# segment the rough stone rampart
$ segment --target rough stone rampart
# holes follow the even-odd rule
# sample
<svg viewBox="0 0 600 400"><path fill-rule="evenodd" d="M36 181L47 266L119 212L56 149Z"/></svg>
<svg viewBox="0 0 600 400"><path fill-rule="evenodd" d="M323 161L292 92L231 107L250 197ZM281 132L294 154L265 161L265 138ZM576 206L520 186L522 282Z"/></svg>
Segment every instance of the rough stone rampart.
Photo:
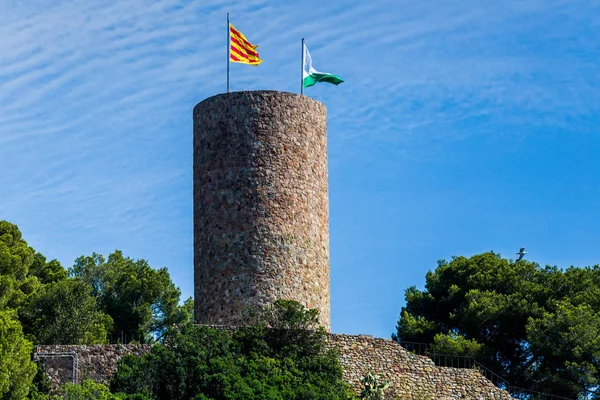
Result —
<svg viewBox="0 0 600 400"><path fill-rule="evenodd" d="M429 358L412 354L391 340L352 335L328 334L327 339L329 347L339 350L341 364L344 370L344 378L359 392L360 388L360 378L370 370L391 381L390 392L396 399L417 400L445 400L466 399L474 400L491 399L512 399L508 393L498 388L474 369L465 369L437 367ZM140 355L151 350L149 345L104 345L100 346L36 346L36 353L74 352L78 354L79 379L89 378L99 382L106 383L114 372L119 358L127 354ZM69 381L72 373L70 364L57 360L47 371L54 383Z"/></svg>
<svg viewBox="0 0 600 400"><path fill-rule="evenodd" d="M151 346L138 344L120 345L39 345L35 347L33 357L44 365L45 370L55 387L67 382L72 382L76 376L79 384L85 379L89 379L106 384L116 369L118 360L125 355L132 354L139 356L150 351ZM76 354L72 357L68 354Z"/></svg>
<svg viewBox="0 0 600 400"><path fill-rule="evenodd" d="M390 393L393 398L412 400L489 399L512 399L508 393L500 389L474 369L453 368L437 367L429 357L416 355L407 351L394 341L384 339L352 335L332 334L327 337L330 347L339 349L340 355L340 362L344 370L344 379L359 391L361 378L370 370L381 375L382 380L388 379L390 383Z"/></svg>

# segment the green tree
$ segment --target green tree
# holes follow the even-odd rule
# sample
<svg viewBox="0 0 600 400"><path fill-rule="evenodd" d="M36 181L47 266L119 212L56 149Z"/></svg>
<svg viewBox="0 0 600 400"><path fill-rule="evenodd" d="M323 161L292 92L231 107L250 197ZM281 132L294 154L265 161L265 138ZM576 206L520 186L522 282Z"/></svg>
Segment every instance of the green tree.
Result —
<svg viewBox="0 0 600 400"><path fill-rule="evenodd" d="M30 360L33 349L32 344L25 339L23 335L22 329L13 311L0 311L0 399L5 400L19 400L25 398L29 392L32 381L36 373L36 365Z"/></svg>
<svg viewBox="0 0 600 400"><path fill-rule="evenodd" d="M108 331L112 323L111 317L99 310L95 299L91 294L91 288L85 282L68 279L46 285L30 296L27 301L20 309L20 318L27 334L34 338L37 344L93 344L106 343Z"/></svg>
<svg viewBox="0 0 600 400"><path fill-rule="evenodd" d="M62 267L62 265L56 260L47 261L45 256L37 252L34 256L33 261L29 268L28 275L37 277L40 283L45 284L53 283L62 280L67 279L68 271Z"/></svg>
<svg viewBox="0 0 600 400"><path fill-rule="evenodd" d="M156 399L213 399L218 400L233 399L246 400L255 399L276 400L325 399L330 400L355 398L342 379L342 371L335 353L326 349L323 329L315 326L317 312L305 309L296 302L283 301L275 304L273 308L257 316L258 323L252 326L239 328L232 332L188 324L168 330L163 344L154 345L151 352L140 358L128 356L121 359L116 373L111 380L112 392L140 393ZM288 339L285 344L281 339L284 329L290 329L296 334L285 335ZM303 331L303 327L316 328Z"/></svg>
<svg viewBox="0 0 600 400"><path fill-rule="evenodd" d="M169 325L180 323L187 315L179 306L180 291L173 283L166 268L155 270L144 260L135 260L126 257L119 251L115 251L105 260L102 256L95 253L91 256L78 258L70 272L70 276L83 281L91 286L93 295L98 298L101 309L111 317L114 321L113 332L117 334L121 332L132 334L145 340L151 340L154 335L161 335Z"/></svg>
<svg viewBox="0 0 600 400"><path fill-rule="evenodd" d="M482 353L483 345L472 339L467 339L464 337L451 332L446 333L448 334L436 334L431 345L431 352L439 354L452 355L473 357L477 357Z"/></svg>
<svg viewBox="0 0 600 400"><path fill-rule="evenodd" d="M249 318L255 320L253 328L238 329L234 335L242 345L247 340L246 336L252 339L248 342L246 351L251 352L254 347L261 345L270 349L269 355L280 358L291 357L307 358L321 354L324 350L326 333L323 327L319 325L318 310L314 309L307 309L298 302L290 300L277 300L269 307L256 311L251 311ZM262 340L263 344L255 343L256 338Z"/></svg>
<svg viewBox="0 0 600 400"><path fill-rule="evenodd" d="M88 379L86 379L80 384L72 384L68 383L62 386L63 395L62 398L69 400L151 400L148 398L139 394L134 395L116 394L112 394L106 386Z"/></svg>
<svg viewBox="0 0 600 400"><path fill-rule="evenodd" d="M38 361L36 364L37 369L36 373L34 377L30 388L29 399L34 400L47 400L53 397L50 397L50 393L52 388L52 383L49 377L45 372L44 367L42 363Z"/></svg>
<svg viewBox="0 0 600 400"><path fill-rule="evenodd" d="M528 339L531 344L533 354L539 358L543 356L543 362L536 361L536 358L532 358L533 363L532 373L533 377L548 390L555 392L563 392L580 393L582 388L590 388L595 387L599 384L600 330L600 313L587 304L572 305L569 300L554 301L550 308L552 312L546 312L539 318L531 318L526 326Z"/></svg>
<svg viewBox="0 0 600 400"><path fill-rule="evenodd" d="M597 387L600 368L600 317L600 270L598 266L583 268L572 267L563 272L555 267L541 267L536 263L523 260L516 262L502 258L499 254L491 252L469 257L454 257L450 262L440 261L436 270L427 272L425 290L419 290L413 287L406 290L406 305L401 312L394 339L400 341L425 342L431 344L435 351L475 356L484 364L505 378L513 385L573 398Z"/></svg>
<svg viewBox="0 0 600 400"><path fill-rule="evenodd" d="M28 280L28 274L29 268L34 259L34 250L22 239L22 235L17 226L6 221L0 221L0 310L6 307L16 309L26 294L21 290L21 286Z"/></svg>
<svg viewBox="0 0 600 400"><path fill-rule="evenodd" d="M30 294L39 290L42 285L67 278L67 272L56 259L47 262L43 255L34 251L22 237L21 233L17 226L6 221L0 221L0 308L18 309Z"/></svg>

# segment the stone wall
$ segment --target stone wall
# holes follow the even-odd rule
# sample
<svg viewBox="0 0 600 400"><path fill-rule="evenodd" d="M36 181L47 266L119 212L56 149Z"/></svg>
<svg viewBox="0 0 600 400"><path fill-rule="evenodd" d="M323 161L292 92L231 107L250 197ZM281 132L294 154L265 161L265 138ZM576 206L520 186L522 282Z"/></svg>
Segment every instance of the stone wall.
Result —
<svg viewBox="0 0 600 400"><path fill-rule="evenodd" d="M39 345L35 347L33 356L34 360L39 360L44 366L46 372L55 386L68 382L72 382L73 378L77 377L78 384L85 379L91 379L97 382L106 383L116 370L117 362L122 356L129 354L140 355L150 351L150 345L129 344L128 345ZM77 355L73 357L69 356L69 353ZM74 369L78 365L77 371Z"/></svg>
<svg viewBox="0 0 600 400"><path fill-rule="evenodd" d="M412 354L391 340L352 335L328 334L328 345L339 350L341 364L344 370L344 378L359 392L361 379L370 369L390 380L390 393L395 399L412 400L444 400L467 399L473 400L488 399L511 399L508 393L498 388L474 369L465 369L437 367L429 358ZM77 352L79 360L79 379L90 378L100 382L107 382L116 369L117 360L125 354L141 354L150 350L149 345L105 345L101 346L36 346L36 353ZM69 381L72 373L70 364L63 361L56 361L47 371L55 383Z"/></svg>
<svg viewBox="0 0 600 400"><path fill-rule="evenodd" d="M416 400L430 399L434 400L467 399L512 399L508 393L498 388L474 369L436 367L432 360L426 357L413 354L407 351L394 341L384 339L352 335L332 334L328 336L329 345L340 350L340 361L344 370L344 379L359 391L360 387L360 380L370 369L375 373L380 374L383 380L387 379L391 382L389 391L393 398Z"/></svg>
<svg viewBox="0 0 600 400"><path fill-rule="evenodd" d="M327 330L330 325L330 287L326 110L324 105L306 96L273 91L229 92L209 98L196 105L193 113L194 219L195 318L197 323L207 325L242 325L246 308L270 305L277 299L293 299L310 308L318 308L321 322Z"/></svg>

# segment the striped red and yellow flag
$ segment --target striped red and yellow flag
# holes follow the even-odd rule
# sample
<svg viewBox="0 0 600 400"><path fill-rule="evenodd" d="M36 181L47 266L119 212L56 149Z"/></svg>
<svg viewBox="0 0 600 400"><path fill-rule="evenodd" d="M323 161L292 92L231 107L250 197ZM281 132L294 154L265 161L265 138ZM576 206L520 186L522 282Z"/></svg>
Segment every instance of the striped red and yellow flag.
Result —
<svg viewBox="0 0 600 400"><path fill-rule="evenodd" d="M243 34L236 29L232 24L229 24L230 34L230 62L235 62L248 64L256 66L262 62L256 50L257 46L250 43Z"/></svg>

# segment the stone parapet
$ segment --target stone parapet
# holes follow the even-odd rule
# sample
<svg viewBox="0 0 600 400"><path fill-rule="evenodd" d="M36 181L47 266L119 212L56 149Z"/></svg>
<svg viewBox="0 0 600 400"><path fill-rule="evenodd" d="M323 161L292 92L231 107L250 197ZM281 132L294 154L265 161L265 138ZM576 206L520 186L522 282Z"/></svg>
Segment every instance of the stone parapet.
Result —
<svg viewBox="0 0 600 400"><path fill-rule="evenodd" d="M125 355L131 354L139 356L150 351L151 346L138 344L116 345L37 345L34 350L33 358L43 364L45 370L55 387L67 382L81 382L85 379L90 379L105 384L116 370L118 360Z"/></svg>
<svg viewBox="0 0 600 400"><path fill-rule="evenodd" d="M500 400L507 400L512 398L508 393L495 386L475 369L437 367L430 358L409 353L397 343L390 340L353 335L327 334L328 347L339 351L339 359L344 372L344 380L352 385L359 392L361 387L360 378L370 370L389 380L391 398L407 400L451 400L460 399L481 400L485 399ZM79 371L79 380L89 378L106 384L115 371L118 359L127 354L141 355L151 350L149 345L103 345L101 346L37 346L34 354L73 352L78 355ZM47 372L55 384L70 381L73 374L70 362L56 360L47 365ZM226 326L220 329L231 329Z"/></svg>
<svg viewBox="0 0 600 400"><path fill-rule="evenodd" d="M392 399L415 400L442 400L467 399L476 400L491 399L496 400L513 398L505 391L500 389L474 369L437 367L430 358L410 353L397 343L391 340L353 335L331 334L327 336L329 347L340 351L339 359L344 371L344 380L351 384L358 392L361 388L360 378L366 375L369 370L381 375L381 379L390 381L390 394Z"/></svg>

